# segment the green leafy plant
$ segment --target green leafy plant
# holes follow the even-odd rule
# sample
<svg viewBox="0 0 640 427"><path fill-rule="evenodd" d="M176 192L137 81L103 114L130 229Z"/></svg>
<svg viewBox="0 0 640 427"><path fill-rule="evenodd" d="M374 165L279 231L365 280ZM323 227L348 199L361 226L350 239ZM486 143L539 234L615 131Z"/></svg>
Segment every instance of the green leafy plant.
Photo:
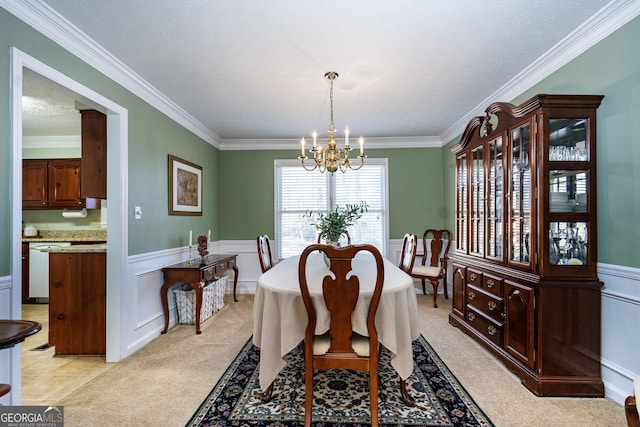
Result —
<svg viewBox="0 0 640 427"><path fill-rule="evenodd" d="M366 202L362 202L358 204L347 204L343 207L337 207L332 211L328 213L315 213L310 210L303 215L309 219L309 223L315 226L320 232L321 236L328 242L337 242L340 236L345 233L350 226L354 225L357 220L361 218L364 213L368 211L368 206Z"/></svg>

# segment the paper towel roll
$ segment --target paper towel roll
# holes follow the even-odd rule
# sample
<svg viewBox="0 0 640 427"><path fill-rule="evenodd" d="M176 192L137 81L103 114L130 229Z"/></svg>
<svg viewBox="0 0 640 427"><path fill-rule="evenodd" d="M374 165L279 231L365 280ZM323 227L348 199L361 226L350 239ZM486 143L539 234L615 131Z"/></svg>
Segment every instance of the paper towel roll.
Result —
<svg viewBox="0 0 640 427"><path fill-rule="evenodd" d="M72 211L64 210L61 215L65 218L84 218L88 215L86 209L83 209L79 211Z"/></svg>

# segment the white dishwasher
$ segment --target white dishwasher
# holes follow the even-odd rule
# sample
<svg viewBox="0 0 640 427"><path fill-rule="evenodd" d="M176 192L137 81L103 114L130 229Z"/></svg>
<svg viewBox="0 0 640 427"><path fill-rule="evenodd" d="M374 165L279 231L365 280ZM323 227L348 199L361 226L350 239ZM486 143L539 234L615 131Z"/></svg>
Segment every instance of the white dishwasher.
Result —
<svg viewBox="0 0 640 427"><path fill-rule="evenodd" d="M48 298L49 294L49 252L44 252L40 249L68 246L72 244L68 242L31 242L29 245L29 298Z"/></svg>

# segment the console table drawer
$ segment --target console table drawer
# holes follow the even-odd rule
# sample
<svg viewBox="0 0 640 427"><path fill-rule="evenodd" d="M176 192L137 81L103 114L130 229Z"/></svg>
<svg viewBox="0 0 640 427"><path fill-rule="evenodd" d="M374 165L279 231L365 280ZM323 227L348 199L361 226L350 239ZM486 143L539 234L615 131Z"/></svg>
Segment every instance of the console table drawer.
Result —
<svg viewBox="0 0 640 427"><path fill-rule="evenodd" d="M503 346L503 324L495 321L482 313L470 305L467 305L467 309L466 320L473 329L484 336L498 346Z"/></svg>
<svg viewBox="0 0 640 427"><path fill-rule="evenodd" d="M216 265L211 265L209 266L208 266L202 270L202 276L205 282L209 282L215 279L216 273Z"/></svg>

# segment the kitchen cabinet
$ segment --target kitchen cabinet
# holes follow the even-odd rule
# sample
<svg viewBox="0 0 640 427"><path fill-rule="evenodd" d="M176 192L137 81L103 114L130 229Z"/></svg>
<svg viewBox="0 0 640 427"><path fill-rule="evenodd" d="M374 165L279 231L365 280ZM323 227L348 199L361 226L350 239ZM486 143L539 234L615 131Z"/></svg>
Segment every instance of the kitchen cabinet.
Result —
<svg viewBox="0 0 640 427"><path fill-rule="evenodd" d="M601 283L597 277L596 132L596 110L603 97L598 95L537 95L517 106L506 103L494 103L487 108L485 116L471 119L461 139L452 149L456 157L455 199L456 247L451 257L453 272L453 302L449 323L463 330L494 353L518 376L526 387L539 396L604 396L604 386L600 375L601 309Z"/></svg>
<svg viewBox="0 0 640 427"><path fill-rule="evenodd" d="M106 252L50 252L49 257L49 346L55 346L55 355L76 355L87 354L100 355L106 353Z"/></svg>
<svg viewBox="0 0 640 427"><path fill-rule="evenodd" d="M81 110L81 125L82 157L81 180L82 184L81 189L83 198L107 199L107 138L106 115L96 110Z"/></svg>
<svg viewBox="0 0 640 427"><path fill-rule="evenodd" d="M84 204L81 194L80 172L81 166L80 159L23 159L23 209L82 208Z"/></svg>

